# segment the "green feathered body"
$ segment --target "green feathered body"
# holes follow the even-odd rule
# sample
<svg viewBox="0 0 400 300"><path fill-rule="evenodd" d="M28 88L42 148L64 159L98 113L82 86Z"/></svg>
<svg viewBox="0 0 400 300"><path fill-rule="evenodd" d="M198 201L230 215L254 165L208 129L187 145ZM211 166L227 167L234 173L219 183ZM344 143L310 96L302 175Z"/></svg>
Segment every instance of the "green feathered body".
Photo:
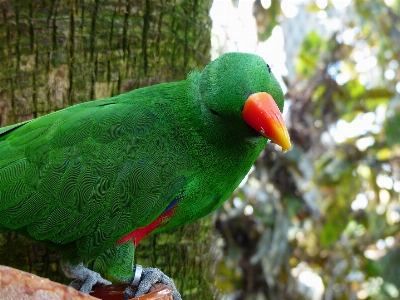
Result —
<svg viewBox="0 0 400 300"><path fill-rule="evenodd" d="M0 129L0 229L10 229L22 232L32 238L62 249L74 262L98 259L112 275L123 279L128 276L117 266L133 260L132 254L135 244L135 230L152 225L142 235L164 230L196 220L215 210L234 190L246 174L268 140L241 121L235 120L234 114L217 114L207 101L220 97L218 91L223 91L218 82L207 84L211 79L220 80L221 73L209 74L219 70L216 66L200 73L194 70L185 81L157 85L132 91L112 98L79 104L33 120ZM244 99L254 91L275 89L276 98L283 102L282 93L272 74L267 78L257 79L251 78L252 84L227 92L239 94ZM266 69L265 63L257 56L256 67ZM239 54L226 59L243 59ZM228 93L225 97L237 97ZM261 76L268 76L265 71ZM233 84L238 85L233 77Z"/></svg>

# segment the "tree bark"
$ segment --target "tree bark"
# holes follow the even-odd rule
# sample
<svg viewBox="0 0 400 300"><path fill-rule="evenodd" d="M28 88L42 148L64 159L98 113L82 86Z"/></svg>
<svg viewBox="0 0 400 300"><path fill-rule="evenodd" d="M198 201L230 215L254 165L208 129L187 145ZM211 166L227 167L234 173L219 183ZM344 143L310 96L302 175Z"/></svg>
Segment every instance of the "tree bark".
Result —
<svg viewBox="0 0 400 300"><path fill-rule="evenodd" d="M212 0L6 0L0 2L0 127L38 117L71 105L91 100L110 97L137 88L163 82L184 79L189 71L197 67L201 69L209 62L211 20L208 15ZM146 266L157 266L173 278L184 299L210 299L214 296L212 269L214 257L210 255L212 228L209 218L200 222L148 238L137 249L137 262ZM29 241L15 233L1 233L0 238L0 264L8 265L62 282L69 282L61 273L58 255L35 242Z"/></svg>
<svg viewBox="0 0 400 300"><path fill-rule="evenodd" d="M0 51L1 55L0 66L2 71L0 75L2 119L1 125L11 124L45 114L81 102L113 96L136 88L172 80L179 80L185 77L188 71L196 67L202 67L209 61L210 33L211 22L208 16L210 1L183 0L179 1L155 0L95 0L91 1L73 0L7 0L0 3Z"/></svg>

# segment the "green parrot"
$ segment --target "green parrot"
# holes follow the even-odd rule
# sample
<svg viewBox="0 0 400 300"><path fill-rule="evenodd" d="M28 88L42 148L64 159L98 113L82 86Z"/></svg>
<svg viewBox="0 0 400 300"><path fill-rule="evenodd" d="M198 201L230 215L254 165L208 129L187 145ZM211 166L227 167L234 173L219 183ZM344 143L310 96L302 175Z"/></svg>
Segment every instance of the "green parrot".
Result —
<svg viewBox="0 0 400 300"><path fill-rule="evenodd" d="M0 128L0 230L15 230L61 251L65 275L75 279L72 285L88 294L94 284L110 284L99 273L123 282L131 282L134 278L134 251L141 239L153 233L162 231L194 221L212 212L226 200L246 175L269 139L282 147L283 152L290 148L290 139L281 114L284 101L282 90L265 61L257 55L240 53L227 53L209 64L202 72L194 69L184 81L160 84L139 89L111 98L78 104L36 119ZM152 276L160 270L150 268L144 270L137 295L145 293L152 283L142 279L147 276L162 282L165 275ZM179 293L174 290L174 299L180 299ZM89 262L93 270L87 268Z"/></svg>

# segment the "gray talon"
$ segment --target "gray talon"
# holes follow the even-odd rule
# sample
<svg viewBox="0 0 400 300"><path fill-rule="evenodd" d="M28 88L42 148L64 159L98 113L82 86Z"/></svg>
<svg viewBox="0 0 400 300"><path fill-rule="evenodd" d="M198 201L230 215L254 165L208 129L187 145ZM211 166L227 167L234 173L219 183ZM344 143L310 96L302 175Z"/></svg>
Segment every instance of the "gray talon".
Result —
<svg viewBox="0 0 400 300"><path fill-rule="evenodd" d="M92 287L97 284L109 285L111 282L102 278L100 274L91 270L87 268L81 263L76 266L73 266L68 263L64 262L62 264L62 268L66 276L75 280L71 282L70 286L71 286L80 291L84 293L88 294L92 291Z"/></svg>
<svg viewBox="0 0 400 300"><path fill-rule="evenodd" d="M156 268L143 268L142 273L141 280L137 290L135 296L141 296L147 293L153 284L158 283L158 282L166 285L171 288L173 295L173 299L176 300L182 300L180 293L178 292L172 279L171 279L167 276L160 270Z"/></svg>

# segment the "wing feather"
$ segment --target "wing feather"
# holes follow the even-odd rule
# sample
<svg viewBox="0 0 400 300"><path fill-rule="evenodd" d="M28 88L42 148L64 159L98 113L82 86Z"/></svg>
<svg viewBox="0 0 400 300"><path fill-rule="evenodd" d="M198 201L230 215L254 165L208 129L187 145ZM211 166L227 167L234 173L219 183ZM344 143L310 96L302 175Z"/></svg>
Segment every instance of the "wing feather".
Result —
<svg viewBox="0 0 400 300"><path fill-rule="evenodd" d="M178 179L175 175L180 163L173 164L167 163L169 159L177 160L181 154L175 149L173 138L175 133L170 133L165 126L166 122L162 113L141 106L140 102L128 103L107 99L81 104L37 119L0 130L0 226L26 232L34 238L58 245L74 243L82 255L90 253L100 253L123 236L137 228L145 226L158 217L172 201L180 194L188 178L184 172Z"/></svg>

